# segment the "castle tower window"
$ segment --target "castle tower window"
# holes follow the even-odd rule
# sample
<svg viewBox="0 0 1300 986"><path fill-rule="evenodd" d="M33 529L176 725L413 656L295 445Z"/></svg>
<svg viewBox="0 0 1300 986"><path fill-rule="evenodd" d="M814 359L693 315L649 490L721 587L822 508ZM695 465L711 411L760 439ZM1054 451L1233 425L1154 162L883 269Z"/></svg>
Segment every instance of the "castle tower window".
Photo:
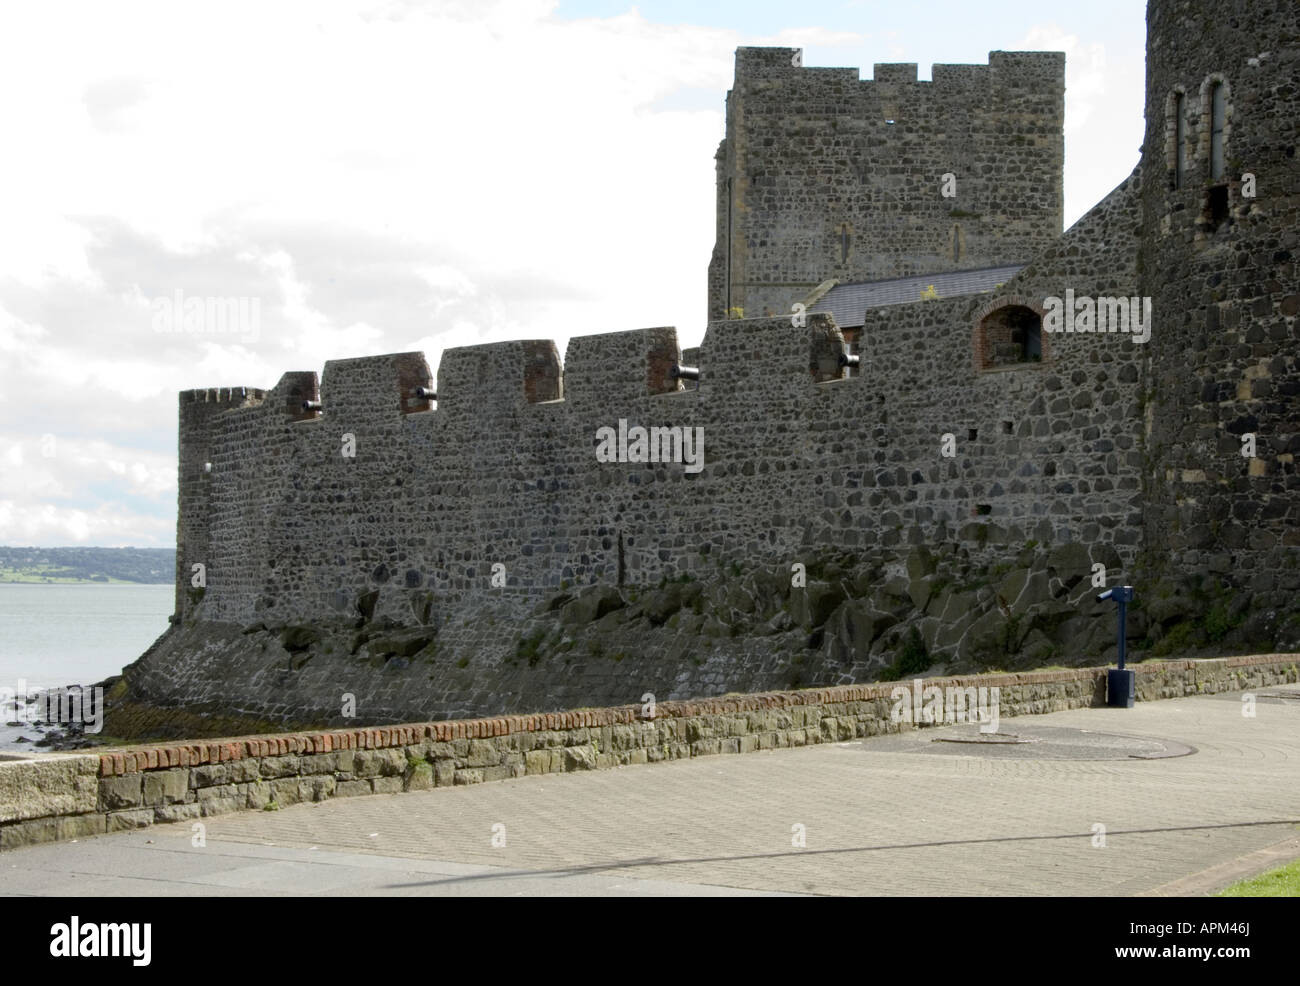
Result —
<svg viewBox="0 0 1300 986"><path fill-rule="evenodd" d="M1175 189L1181 188L1186 170L1186 134L1185 101L1184 93L1178 91L1174 96L1174 185Z"/></svg>
<svg viewBox="0 0 1300 986"><path fill-rule="evenodd" d="M851 242L851 236L848 230L847 224L842 224L840 232L841 263L847 263L847 258L849 253Z"/></svg>
<svg viewBox="0 0 1300 986"><path fill-rule="evenodd" d="M1220 181L1225 177L1225 134L1226 100L1225 85L1220 81L1214 81L1210 91L1210 161L1211 181Z"/></svg>

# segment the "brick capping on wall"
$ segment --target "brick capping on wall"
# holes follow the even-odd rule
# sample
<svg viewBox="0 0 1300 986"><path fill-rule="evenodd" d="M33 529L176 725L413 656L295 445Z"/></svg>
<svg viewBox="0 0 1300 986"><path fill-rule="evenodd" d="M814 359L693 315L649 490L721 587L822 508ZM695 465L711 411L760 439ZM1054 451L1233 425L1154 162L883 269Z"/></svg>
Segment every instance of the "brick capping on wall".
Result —
<svg viewBox="0 0 1300 986"><path fill-rule="evenodd" d="M162 746L133 747L101 753L99 775L105 777L143 771L210 764L257 757L323 753L341 750L371 750L412 745L427 739L438 741L499 737L524 732L564 730L755 711L889 699L892 690L912 679L899 681L656 703L654 720L642 716L640 705L354 729L262 735L200 741ZM1079 669L923 679L927 687L1008 687L1072 683L1095 684L1104 680L1105 668ZM1300 657L1284 655L1255 655L1229 658L1156 662L1132 665L1140 681L1144 677L1191 670L1218 663L1228 668L1296 664Z"/></svg>
<svg viewBox="0 0 1300 986"><path fill-rule="evenodd" d="M740 753L836 742L913 727L891 721L892 689L912 686L906 680L658 703L654 718L642 718L640 705L365 728L252 736L146 746L0 762L0 850L218 814L354 795L392 793L571 770L604 768L724 753ZM1300 682L1297 654L1278 654L1135 664L1138 698L1145 700ZM1093 668L924 679L927 688L999 687L999 717L1032 714L1105 704L1105 668Z"/></svg>

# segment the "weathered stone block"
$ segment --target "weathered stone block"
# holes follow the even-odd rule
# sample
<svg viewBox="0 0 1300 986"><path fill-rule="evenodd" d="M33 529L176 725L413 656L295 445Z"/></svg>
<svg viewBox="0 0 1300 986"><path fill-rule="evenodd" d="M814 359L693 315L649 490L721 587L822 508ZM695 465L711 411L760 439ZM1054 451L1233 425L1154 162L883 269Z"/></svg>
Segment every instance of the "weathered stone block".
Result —
<svg viewBox="0 0 1300 986"><path fill-rule="evenodd" d="M113 832L144 828L152 825L155 820L155 811L152 807L111 812L107 816L106 832Z"/></svg>
<svg viewBox="0 0 1300 986"><path fill-rule="evenodd" d="M0 761L0 823L43 816L73 815L96 810L99 804L99 757L77 755L45 759L18 761Z"/></svg>
<svg viewBox="0 0 1300 986"><path fill-rule="evenodd" d="M469 749L464 762L467 767L484 767L498 764L501 759L501 754L494 742L488 740L476 739L470 742Z"/></svg>
<svg viewBox="0 0 1300 986"><path fill-rule="evenodd" d="M434 775L432 765L427 762L411 762L405 777L405 790L411 791L432 789L434 785Z"/></svg>
<svg viewBox="0 0 1300 986"><path fill-rule="evenodd" d="M271 800L282 806L296 804L303 800L298 778L281 778L270 781L271 793Z"/></svg>
<svg viewBox="0 0 1300 986"><path fill-rule="evenodd" d="M7 850L26 846L81 838L104 833L106 829L106 818L102 813L93 813L22 820L0 825L0 850Z"/></svg>
<svg viewBox="0 0 1300 986"><path fill-rule="evenodd" d="M154 819L156 823L167 823L187 821L201 817L202 811L202 806L196 802L191 803L162 805L154 808Z"/></svg>
<svg viewBox="0 0 1300 986"><path fill-rule="evenodd" d="M143 800L145 805L156 806L185 802L190 794L190 771L184 767L171 770L145 773L143 783Z"/></svg>
<svg viewBox="0 0 1300 986"><path fill-rule="evenodd" d="M338 769L339 756L334 753L325 753L300 757L300 774L304 776L331 773L335 773Z"/></svg>
<svg viewBox="0 0 1300 986"><path fill-rule="evenodd" d="M225 798L237 798L242 796L245 790L243 786L234 784L222 784L198 789L196 793L197 800L201 803L209 800Z"/></svg>
<svg viewBox="0 0 1300 986"><path fill-rule="evenodd" d="M402 777L389 776L373 777L371 781L374 794L395 794L402 793L404 786Z"/></svg>
<svg viewBox="0 0 1300 986"><path fill-rule="evenodd" d="M300 772L300 758L295 755L285 755L281 756L268 756L260 759L260 778L271 780L297 776Z"/></svg>
<svg viewBox="0 0 1300 986"><path fill-rule="evenodd" d="M355 751L352 773L359 778L381 776L401 776L406 772L406 757L401 749Z"/></svg>
<svg viewBox="0 0 1300 986"><path fill-rule="evenodd" d="M270 782L262 781L249 783L240 787L245 800L246 807L255 810L262 810L273 799L273 790Z"/></svg>
<svg viewBox="0 0 1300 986"><path fill-rule="evenodd" d="M113 777L101 778L99 784L99 808L102 812L142 806L143 800L143 775L137 773Z"/></svg>
<svg viewBox="0 0 1300 986"><path fill-rule="evenodd" d="M567 771L583 769L593 769L595 765L595 752L590 746L564 747L563 754L563 770Z"/></svg>
<svg viewBox="0 0 1300 986"><path fill-rule="evenodd" d="M231 797L210 798L198 802L203 817L208 817L243 810L247 805L246 798L242 795Z"/></svg>

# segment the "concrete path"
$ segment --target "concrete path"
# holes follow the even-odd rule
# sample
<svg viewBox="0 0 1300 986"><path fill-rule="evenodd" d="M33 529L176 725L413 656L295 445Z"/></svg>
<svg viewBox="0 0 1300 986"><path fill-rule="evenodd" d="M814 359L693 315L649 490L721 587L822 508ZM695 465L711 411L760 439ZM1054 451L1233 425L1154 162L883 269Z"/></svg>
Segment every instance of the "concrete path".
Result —
<svg viewBox="0 0 1300 986"><path fill-rule="evenodd" d="M341 800L204 819L206 846L196 848L191 822L0 854L0 893L61 895L620 895L780 893L792 894L1057 895L1201 894L1300 854L1300 685L1259 691L1253 718L1244 717L1238 693L1140 704L1133 710L1092 709L1002 720L1001 730L1037 741L995 750L970 743L934 743L938 729L824 746L515 780L426 792Z"/></svg>

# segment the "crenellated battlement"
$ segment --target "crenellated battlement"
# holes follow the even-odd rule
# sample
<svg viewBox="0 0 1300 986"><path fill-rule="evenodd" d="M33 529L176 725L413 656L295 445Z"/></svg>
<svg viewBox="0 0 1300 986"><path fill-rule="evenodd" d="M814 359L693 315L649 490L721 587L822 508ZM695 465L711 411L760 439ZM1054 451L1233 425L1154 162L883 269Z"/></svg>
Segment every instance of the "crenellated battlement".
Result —
<svg viewBox="0 0 1300 986"><path fill-rule="evenodd" d="M445 417L491 417L518 413L533 405L564 404L581 413L623 406L632 409L649 397L686 393L686 387L672 372L684 360L673 326L572 337L562 365L553 340L523 340L446 349L438 368L436 391L424 353L411 352L328 361L320 377L313 371L287 371L270 391L250 388L210 388L181 392L183 431L188 423L187 445L208 444L222 433L211 414L257 412L258 427L280 429L285 420L329 422L352 425L426 412ZM829 314L807 315L808 331L778 331L789 326L789 319L747 319L711 323L701 347L691 351L691 359L706 366L702 388L717 392L760 390L780 380L782 388L795 393L809 383L847 378L838 361L846 346L842 335ZM755 349L757 338L769 340ZM196 408L208 413L195 418Z"/></svg>
<svg viewBox="0 0 1300 986"><path fill-rule="evenodd" d="M988 380L969 361L970 318L979 318L979 297L898 307L871 330L861 372L849 376L844 337L830 314L810 314L798 328L788 316L711 322L698 350L682 354L675 329L664 327L573 337L562 365L551 340L523 340L448 349L439 361L435 404L428 365L421 352L329 361L320 377L319 408L301 411L317 391L314 372L288 372L259 403L186 400L182 408L225 409L198 418L182 414L180 565L205 564L212 575L199 612L197 596L178 590L181 612L231 622L336 613L379 586L377 611L400 624L415 604L408 593L424 588L453 600L475 595L495 563L510 573L502 589L533 596L567 582L590 583L618 576L643 581L693 572L702 551L789 555L805 543L876 544L893 525L907 521L940 542L963 530L972 495L989 499L1006 529L1048 541L1097 508L1023 463L1030 446L986 417L1022 420L1036 398L1035 378ZM698 459L597 457L598 434L660 428L676 454L688 429ZM1008 434L1003 455L986 446L975 483L944 466L936 451L943 433L974 434ZM1089 353L1063 345L1052 353L1061 368L1086 364ZM1083 430L1074 408L1066 401L1059 427L1041 434L1055 443L1062 427ZM699 374L687 383L673 373L686 354ZM963 328L937 332L927 315ZM400 589L387 582L399 568L407 573ZM1043 504L1061 502L1049 523ZM842 489L820 488L830 476Z"/></svg>
<svg viewBox="0 0 1300 986"><path fill-rule="evenodd" d="M244 387L219 387L180 391L179 400L182 405L193 404L222 405L229 407L253 406L262 402L266 392L260 389Z"/></svg>
<svg viewBox="0 0 1300 986"><path fill-rule="evenodd" d="M874 87L912 86L922 90L936 84L945 88L950 96L954 89L966 86L973 92L987 89L990 84L1038 83L1047 80L1064 79L1064 52L1034 51L990 51L986 63L934 63L931 67L931 80L918 80L918 63L873 63L871 78L862 78L858 68L806 66L802 64L802 49L793 48L741 47L736 50L735 75L737 87L753 82L792 82L824 88L838 96L847 82L863 85L863 92L871 92Z"/></svg>

